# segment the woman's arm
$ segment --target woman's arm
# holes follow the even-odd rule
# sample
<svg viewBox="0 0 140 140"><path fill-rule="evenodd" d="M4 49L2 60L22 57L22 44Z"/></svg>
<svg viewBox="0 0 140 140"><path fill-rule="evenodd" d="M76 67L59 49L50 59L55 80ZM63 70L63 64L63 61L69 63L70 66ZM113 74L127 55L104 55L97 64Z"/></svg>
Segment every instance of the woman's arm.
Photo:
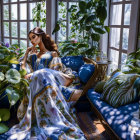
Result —
<svg viewBox="0 0 140 140"><path fill-rule="evenodd" d="M35 47L34 46L32 47L28 47L25 54L24 59L23 59L21 64L21 68L26 70L26 64L29 52L32 53L37 53L37 51Z"/></svg>
<svg viewBox="0 0 140 140"><path fill-rule="evenodd" d="M63 65L61 61L61 58L59 57L57 52L56 51L52 51L54 52L51 52L52 57L53 57L49 65L49 68L54 70L61 71L62 71L62 65Z"/></svg>

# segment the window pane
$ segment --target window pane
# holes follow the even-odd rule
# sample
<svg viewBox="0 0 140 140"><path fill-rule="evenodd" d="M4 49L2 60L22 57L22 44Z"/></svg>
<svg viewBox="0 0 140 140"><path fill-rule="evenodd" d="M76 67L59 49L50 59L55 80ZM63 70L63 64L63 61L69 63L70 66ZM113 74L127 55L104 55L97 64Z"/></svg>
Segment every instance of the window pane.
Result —
<svg viewBox="0 0 140 140"><path fill-rule="evenodd" d="M124 19L124 25L130 25L130 18L131 8L131 4L125 4L125 8Z"/></svg>
<svg viewBox="0 0 140 140"><path fill-rule="evenodd" d="M123 31L123 37L122 48L126 50L128 49L128 43L129 33L129 29L128 28L124 28Z"/></svg>
<svg viewBox="0 0 140 140"><path fill-rule="evenodd" d="M12 44L18 44L18 40L14 39L12 39Z"/></svg>
<svg viewBox="0 0 140 140"><path fill-rule="evenodd" d="M126 53L122 53L121 62L121 64L125 64L127 59L127 54Z"/></svg>
<svg viewBox="0 0 140 140"><path fill-rule="evenodd" d="M112 10L111 15L112 13L111 18L112 16L110 23L112 25L121 25L122 9L122 4L118 4L120 5L112 5L112 9L110 10Z"/></svg>
<svg viewBox="0 0 140 140"><path fill-rule="evenodd" d="M63 27L61 27L58 33L58 41L65 41L66 39L66 22L64 22L63 25Z"/></svg>
<svg viewBox="0 0 140 140"><path fill-rule="evenodd" d="M9 37L9 22L4 22L4 36Z"/></svg>
<svg viewBox="0 0 140 140"><path fill-rule="evenodd" d="M20 19L23 20L27 20L27 4L20 4Z"/></svg>
<svg viewBox="0 0 140 140"><path fill-rule="evenodd" d="M13 20L17 20L17 4L11 4L11 19Z"/></svg>
<svg viewBox="0 0 140 140"><path fill-rule="evenodd" d="M121 70L124 71L125 70L125 66L127 58L127 54L123 53L122 52L121 61Z"/></svg>
<svg viewBox="0 0 140 140"><path fill-rule="evenodd" d="M5 44L8 43L10 44L10 40L6 38L4 38L4 42Z"/></svg>
<svg viewBox="0 0 140 140"><path fill-rule="evenodd" d="M9 5L4 5L3 8L3 12L4 20L9 20Z"/></svg>
<svg viewBox="0 0 140 140"><path fill-rule="evenodd" d="M8 0L3 0L3 3L8 3L10 1Z"/></svg>
<svg viewBox="0 0 140 140"><path fill-rule="evenodd" d="M112 2L119 2L123 0L121 0L112 0Z"/></svg>
<svg viewBox="0 0 140 140"><path fill-rule="evenodd" d="M27 38L27 22L20 22L20 38Z"/></svg>
<svg viewBox="0 0 140 140"><path fill-rule="evenodd" d="M120 28L111 28L110 33L110 46L112 47L119 48L120 42Z"/></svg>
<svg viewBox="0 0 140 140"><path fill-rule="evenodd" d="M25 40L21 40L20 43L20 48L24 50L24 53L26 51L27 47L27 41Z"/></svg>
<svg viewBox="0 0 140 140"><path fill-rule="evenodd" d="M111 60L111 64L109 66L109 73L117 69L118 67L119 53L118 51L110 49L110 55L109 60ZM115 57L114 58L114 56L115 56Z"/></svg>
<svg viewBox="0 0 140 140"><path fill-rule="evenodd" d="M58 10L58 18L61 19L59 18L63 19L66 19L67 11L67 3L66 2L62 2L64 3L60 5L59 3Z"/></svg>
<svg viewBox="0 0 140 140"><path fill-rule="evenodd" d="M11 0L11 2L17 2L17 0Z"/></svg>
<svg viewBox="0 0 140 140"><path fill-rule="evenodd" d="M33 19L32 9L37 5L34 3L30 3L30 19Z"/></svg>
<svg viewBox="0 0 140 140"><path fill-rule="evenodd" d="M17 37L17 22L12 22L11 25L12 31L11 29L12 33L12 37Z"/></svg>
<svg viewBox="0 0 140 140"><path fill-rule="evenodd" d="M37 27L37 22L30 22L30 30L31 30L36 27Z"/></svg>

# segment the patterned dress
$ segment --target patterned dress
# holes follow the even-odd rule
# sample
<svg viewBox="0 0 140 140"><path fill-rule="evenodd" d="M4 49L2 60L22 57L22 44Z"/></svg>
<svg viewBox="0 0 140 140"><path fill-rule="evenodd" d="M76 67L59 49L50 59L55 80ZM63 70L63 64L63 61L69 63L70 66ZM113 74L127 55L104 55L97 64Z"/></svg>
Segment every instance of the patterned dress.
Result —
<svg viewBox="0 0 140 140"><path fill-rule="evenodd" d="M64 89L65 82L67 81L67 78L65 78L64 73L66 73L70 76L74 76L71 70L66 68L65 67L61 62L61 59L58 57L52 57L51 52L48 52L42 56L40 60L38 60L36 54L31 55L28 60L31 65L30 67L30 71L33 71L33 75L31 77L27 97L24 98L18 110L18 111L17 115L20 121L17 125L13 126L6 134L8 136L8 140L64 140L73 140L75 139L82 140L86 139L83 133L77 124L76 118L73 109L69 107L68 103L64 97L62 93ZM67 88L66 86L65 89Z"/></svg>

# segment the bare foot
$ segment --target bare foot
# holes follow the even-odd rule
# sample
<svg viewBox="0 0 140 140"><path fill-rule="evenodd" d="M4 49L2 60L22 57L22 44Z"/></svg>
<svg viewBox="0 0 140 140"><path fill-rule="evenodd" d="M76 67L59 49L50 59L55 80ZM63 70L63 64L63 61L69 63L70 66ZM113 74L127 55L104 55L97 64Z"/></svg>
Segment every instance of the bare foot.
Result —
<svg viewBox="0 0 140 140"><path fill-rule="evenodd" d="M71 101L77 101L80 97L82 94L83 90L81 90L75 89L75 90L70 100Z"/></svg>

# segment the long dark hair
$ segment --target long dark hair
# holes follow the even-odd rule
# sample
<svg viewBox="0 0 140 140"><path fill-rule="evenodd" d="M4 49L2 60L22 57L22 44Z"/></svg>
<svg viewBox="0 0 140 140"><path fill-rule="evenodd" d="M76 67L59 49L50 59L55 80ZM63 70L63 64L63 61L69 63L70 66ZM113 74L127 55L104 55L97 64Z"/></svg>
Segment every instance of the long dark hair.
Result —
<svg viewBox="0 0 140 140"><path fill-rule="evenodd" d="M28 37L30 33L36 34L38 36L42 36L42 41L46 49L50 51L55 51L59 54L57 45L56 44L51 38L48 34L46 34L40 27L36 27L28 33Z"/></svg>

